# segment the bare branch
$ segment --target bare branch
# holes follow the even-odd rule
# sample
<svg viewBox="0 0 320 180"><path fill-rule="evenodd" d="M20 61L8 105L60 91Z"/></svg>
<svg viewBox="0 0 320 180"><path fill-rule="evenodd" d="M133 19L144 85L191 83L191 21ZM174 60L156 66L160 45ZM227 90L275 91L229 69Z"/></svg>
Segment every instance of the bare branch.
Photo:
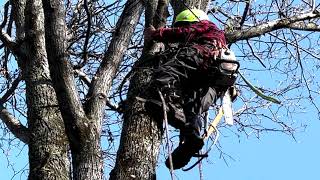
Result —
<svg viewBox="0 0 320 180"><path fill-rule="evenodd" d="M74 71L76 75L78 75L82 81L84 81L85 84L89 87L91 83L91 81L89 77L82 71L79 69L75 69Z"/></svg>
<svg viewBox="0 0 320 180"><path fill-rule="evenodd" d="M226 33L227 40L229 43L233 43L240 40L243 40L263 35L269 32L284 28L288 28L294 23L300 22L301 21L313 19L318 18L320 17L320 13L318 12L309 12L311 13L307 13L291 17L276 20L268 22L245 29L232 32L228 33Z"/></svg>
<svg viewBox="0 0 320 180"><path fill-rule="evenodd" d="M11 50L14 54L18 54L18 49L17 45L18 46L16 42L14 42L12 38L11 38L9 34L8 35L5 31L4 32L2 28L0 28L1 32L0 33L0 39L5 46Z"/></svg>
<svg viewBox="0 0 320 180"><path fill-rule="evenodd" d="M19 82L20 82L22 78L20 74L19 74L18 78L17 78L13 81L11 86L4 94L0 99L0 105L3 105L13 93L19 84Z"/></svg>
<svg viewBox="0 0 320 180"><path fill-rule="evenodd" d="M89 90L88 97L90 98L88 102L88 110L87 114L91 117L98 116L97 119L101 119L107 99L105 98L101 98L101 95L107 93L111 87L112 81L121 62L123 56L128 47L130 39L139 20L142 13L143 7L143 1L129 0L126 4L123 12L120 18L117 23L117 27L113 35L112 41L111 41L107 51L106 51L102 62L96 74L96 79L93 80L92 85Z"/></svg>
<svg viewBox="0 0 320 180"><path fill-rule="evenodd" d="M288 26L292 29L297 30L307 31L320 32L320 25L316 25L318 24L311 22L307 22L301 21L303 22L297 22L290 25Z"/></svg>
<svg viewBox="0 0 320 180"><path fill-rule="evenodd" d="M5 123L7 127L13 134L16 137L23 142L27 144L28 144L29 140L29 135L28 128L21 124L20 121L15 118L11 114L8 110L3 107L3 105L0 105L0 119Z"/></svg>
<svg viewBox="0 0 320 180"><path fill-rule="evenodd" d="M285 39L281 38L276 35L272 33L269 33L269 35L274 37L292 46L296 48L298 48L305 52L311 56L317 59L320 59L320 56L318 56L314 53L311 52L306 49L302 48L296 44L291 42L286 41Z"/></svg>
<svg viewBox="0 0 320 180"><path fill-rule="evenodd" d="M241 20L239 24L240 24L240 27L242 27L244 23L246 18L249 11L250 6L251 4L251 0L250 0L246 2L246 6L243 13Z"/></svg>
<svg viewBox="0 0 320 180"><path fill-rule="evenodd" d="M257 56L253 49L253 48L248 40L247 39L247 43L251 51L253 56L257 59L258 59L258 60L263 67L266 68L265 64L263 62L259 56Z"/></svg>
<svg viewBox="0 0 320 180"><path fill-rule="evenodd" d="M87 28L86 32L84 45L83 50L83 61L77 66L74 68L79 69L81 68L87 63L88 59L88 46L90 37L91 29L91 12L89 10L88 4L88 0L84 0L84 7L87 17Z"/></svg>

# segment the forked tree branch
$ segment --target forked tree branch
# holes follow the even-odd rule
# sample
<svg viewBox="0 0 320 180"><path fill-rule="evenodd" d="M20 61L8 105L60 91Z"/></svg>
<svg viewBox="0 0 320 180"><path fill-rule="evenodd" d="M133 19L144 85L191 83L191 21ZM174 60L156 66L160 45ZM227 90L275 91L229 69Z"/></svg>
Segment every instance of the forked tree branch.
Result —
<svg viewBox="0 0 320 180"><path fill-rule="evenodd" d="M50 72L54 86L56 92L60 110L67 130L68 136L70 140L71 150L74 147L78 147L80 139L79 134L84 134L83 131L86 131L88 120L86 116L81 101L80 103L79 95L74 83L74 73L73 68L70 62L69 63L68 55L66 51L67 47L67 30L65 22L65 13L63 7L62 1L50 1L42 0L43 4L45 19L45 28L46 48L48 56L48 60L50 68Z"/></svg>

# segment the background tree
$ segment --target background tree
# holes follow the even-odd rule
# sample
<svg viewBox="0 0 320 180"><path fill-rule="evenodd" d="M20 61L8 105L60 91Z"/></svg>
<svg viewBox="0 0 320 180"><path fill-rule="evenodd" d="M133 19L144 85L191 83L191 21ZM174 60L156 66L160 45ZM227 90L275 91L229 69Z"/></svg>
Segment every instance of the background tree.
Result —
<svg viewBox="0 0 320 180"><path fill-rule="evenodd" d="M178 0L174 1L160 0L137 1L133 0L112 2L100 0L63 1L59 0L11 0L4 6L0 33L2 59L0 64L1 80L0 117L2 121L1 127L5 133L2 143L16 139L29 146L29 179L102 179L111 170L110 179L155 179L160 146L163 138L162 124L153 120L151 115L146 113L142 99L151 96L144 91L149 82L152 64L149 56L165 47L160 44L143 44L143 28L152 25L158 28L169 25L176 13L187 7L195 7L209 11L211 17L220 27L225 29L228 42L241 63L241 71L250 81L264 74L259 89L264 93L278 98L282 102L279 106L269 102L254 94L245 82L239 78L237 84L241 94L234 108L236 125L232 128L221 125L220 131L232 131L237 135L247 135L253 132L258 138L262 132L271 131L282 132L293 136L296 129L304 126L304 122L294 123L295 113L302 113L307 107L301 106L301 102L307 102L309 107L320 113L316 99L319 95L317 77L319 66L319 16L319 5L314 1L273 0L261 1L245 1L224 0L210 1ZM146 16L140 18L144 11Z"/></svg>

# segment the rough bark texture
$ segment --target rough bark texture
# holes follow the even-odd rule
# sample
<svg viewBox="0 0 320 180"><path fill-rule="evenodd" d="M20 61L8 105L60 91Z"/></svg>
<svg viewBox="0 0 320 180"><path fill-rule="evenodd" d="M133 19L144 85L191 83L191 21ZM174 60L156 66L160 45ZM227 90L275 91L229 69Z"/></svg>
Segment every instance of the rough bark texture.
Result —
<svg viewBox="0 0 320 180"><path fill-rule="evenodd" d="M21 59L25 65L22 69L23 74L26 84L26 94L28 110L28 127L30 131L29 154L29 179L69 179L69 161L67 156L68 146L67 139L64 130L64 126L59 109L58 109L56 97L51 80L45 47L44 28L43 24L44 20L41 1L33 0L28 0L26 6L26 10L25 14L29 14L26 18L26 33L25 31L26 37L21 46L26 54L26 59Z"/></svg>
<svg viewBox="0 0 320 180"><path fill-rule="evenodd" d="M14 20L16 27L16 32L18 41L23 39L25 34L24 29L25 20L25 16L24 12L26 4L26 0L12 0L12 5L14 10L12 11L14 14Z"/></svg>
<svg viewBox="0 0 320 180"><path fill-rule="evenodd" d="M101 125L101 121L103 118L105 108L107 93L111 88L113 78L114 78L119 66L128 47L130 39L134 32L136 26L139 20L143 10L143 5L142 1L133 0L129 0L125 5L124 10L119 19L117 23L115 32L113 33L113 37L111 41L107 51L106 51L102 62L96 74L97 78L93 81L87 98L89 99L88 104L87 102L86 112L89 118L94 118L99 120Z"/></svg>
<svg viewBox="0 0 320 180"><path fill-rule="evenodd" d="M73 70L68 60L68 55L66 51L67 47L67 34L65 20L64 1L58 0L43 0L43 5L45 13L45 26L46 48L48 54L49 64L55 90L57 94L60 109L62 114L70 144L72 156L73 179L79 180L83 179L88 180L92 179L97 180L102 179L103 175L103 162L100 142L101 128L98 119L90 119L86 117L74 83Z"/></svg>
<svg viewBox="0 0 320 180"><path fill-rule="evenodd" d="M127 0L121 16L118 22L109 46L95 76L88 85L89 90L85 105L80 102L73 74L74 70L69 61L69 55L66 51L67 45L66 14L64 10L67 1L61 0L9 0L12 4L16 34L11 37L9 32L0 31L0 42L16 57L26 88L26 97L28 110L27 127L13 117L3 104L9 95L3 95L0 100L0 118L14 135L29 146L29 179L75 179L96 180L103 179L103 158L101 152L101 133L107 95L111 88L113 80L120 64L144 7L146 7L145 23L147 27L151 25L157 28L164 26L168 15L167 5L169 0ZM124 104L124 120L120 145L115 166L110 175L110 179L124 180L129 179L156 179L156 167L162 136L162 122L157 122L153 119L152 114L148 114L144 103L138 97L147 99L151 96L146 90L150 83L151 71L143 68L136 68L131 79L127 100ZM290 17L284 17L253 26L225 33L229 43L261 36L267 33L284 28L319 31L319 26L311 21L319 19L320 15L318 10L303 13L299 13ZM198 8L205 10L210 0L171 0L175 15L185 9ZM144 66L153 66L149 55L160 50L159 44L150 43L150 45L145 45L143 54L138 63ZM72 169L70 163L67 154L70 149L72 154ZM289 45L299 49L298 43L285 42ZM79 12L85 1L79 1ZM3 23L3 29L12 25ZM10 87L18 86L13 82ZM85 23L79 23L81 28ZM73 171L71 176L69 169Z"/></svg>
<svg viewBox="0 0 320 180"><path fill-rule="evenodd" d="M116 166L110 174L110 179L115 180L123 180L132 179L147 180L156 179L156 168L158 154L162 136L161 132L163 123L155 122L150 115L146 113L144 103L136 99L137 96L145 97L144 94L145 89L150 81L150 70L141 70L135 75L130 83L130 88L124 114L124 121L121 136L120 146L117 155L117 159Z"/></svg>
<svg viewBox="0 0 320 180"><path fill-rule="evenodd" d="M119 180L134 179L145 180L156 179L156 166L158 158L159 149L162 137L162 122L157 122L153 119L152 115L147 113L145 109L144 102L138 100L137 97L141 97L147 99L151 96L144 90L150 85L151 70L144 69L142 70L137 70L130 83L124 114L124 120L121 137L120 146L117 155L117 159L116 166L110 174L110 179L114 180L115 179ZM156 27L161 27L165 25L164 19L166 19L168 1L151 1L153 0L147 2L146 7L151 9L146 9L146 25L151 24ZM196 6L206 7L206 4L202 4L197 1L187 1L186 5L195 7ZM146 62L142 62L143 66L152 66L149 56L142 56L140 61L148 61ZM182 3L175 0L174 4L175 12L179 12L181 9L185 9ZM152 45L143 50L146 53L155 52L158 45Z"/></svg>
<svg viewBox="0 0 320 180"><path fill-rule="evenodd" d="M162 122L156 122L151 115L146 112L144 102L137 99L137 97L150 98L148 93L144 90L149 86L151 74L151 69L141 69L136 71L130 82L129 92L128 92L124 110L124 121L121 135L120 146L118 150L116 164L110 175L110 179L115 180L137 179L146 180L156 179L156 167L162 136ZM165 20L168 14L167 9L168 1L163 0L159 1L154 0L154 1L151 0L146 3L146 26L151 25L150 24L156 27L161 27L165 25ZM148 56L141 56L140 62L145 66L151 66L153 65ZM157 45L152 45L145 49L144 48L144 53L153 52L158 49Z"/></svg>

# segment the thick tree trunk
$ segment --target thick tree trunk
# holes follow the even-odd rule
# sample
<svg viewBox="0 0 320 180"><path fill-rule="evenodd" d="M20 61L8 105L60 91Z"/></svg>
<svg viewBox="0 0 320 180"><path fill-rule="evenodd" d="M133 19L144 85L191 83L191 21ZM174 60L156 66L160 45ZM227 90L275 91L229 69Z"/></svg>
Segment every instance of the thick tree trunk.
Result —
<svg viewBox="0 0 320 180"><path fill-rule="evenodd" d="M121 137L121 143L117 155L117 159L116 166L110 174L110 179L115 180L123 180L132 179L147 180L156 179L156 167L158 154L162 136L161 132L163 123L155 122L149 114L145 110L144 103L135 98L140 95L144 98L144 91L150 81L150 70L141 70L135 75L130 83L130 88L124 114L124 120Z"/></svg>
<svg viewBox="0 0 320 180"><path fill-rule="evenodd" d="M67 156L68 148L68 142L64 130L64 126L57 102L55 93L52 84L49 72L49 69L45 47L44 30L44 20L41 1L32 0L28 0L26 4L26 10L25 14L27 14L25 32L26 36L24 41L21 46L26 54L25 59L20 59L23 74L26 84L26 93L28 112L28 127L30 131L29 154L29 164L30 168L29 179L60 179L58 180L69 179L69 167L70 163ZM22 31L21 29L16 31Z"/></svg>
<svg viewBox="0 0 320 180"><path fill-rule="evenodd" d="M148 87L150 83L151 73L152 73L150 69L140 69L135 71L135 74L131 81L124 110L124 121L122 129L120 144L118 151L116 164L110 175L110 179L115 180L137 179L142 180L147 180L156 179L156 167L162 136L162 122L156 122L151 115L146 112L144 102L140 101L138 97L140 97L148 99L150 95L146 91L146 87ZM165 25L165 21L168 14L167 7L169 1L163 0L158 1L156 0L151 0L145 3L146 9L146 26L152 25L156 27L161 27ZM144 56L139 60L143 65L144 67L153 66L152 61L150 61L150 56ZM145 53L150 52L155 52L159 45L148 45L144 50Z"/></svg>
<svg viewBox="0 0 320 180"><path fill-rule="evenodd" d="M50 66L50 70L54 85L55 90L58 98L60 108L63 118L70 144L72 156L73 179L80 180L98 180L103 178L103 162L100 142L101 138L101 126L98 119L89 119L84 112L77 90L76 90L72 67L68 59L69 57L67 53L67 30L65 21L64 0L42 0L45 14L45 26L46 48L48 54L48 58Z"/></svg>
<svg viewBox="0 0 320 180"><path fill-rule="evenodd" d="M116 166L110 174L110 179L115 180L137 179L145 180L156 179L156 167L162 136L162 122L157 122L153 119L152 115L147 113L145 109L144 102L140 101L138 97L146 98L146 99L150 98L148 93L145 88L149 86L151 75L151 70L144 69L142 70L136 71L135 75L130 82L129 92L128 92L124 115L124 120L121 137L120 146L117 155L117 159ZM151 24L158 28L165 24L164 19L166 19L167 9L167 1L163 0L158 1L156 0L147 2L146 11L146 24ZM186 5L192 7L200 7L204 9L209 1L207 1L200 3L194 0L188 0L190 1L185 1ZM175 1L174 3L175 13L187 8L179 1ZM148 47L146 51L153 52L157 49L157 45ZM142 64L145 67L152 64L147 62ZM142 57L140 61L144 61L147 60Z"/></svg>

